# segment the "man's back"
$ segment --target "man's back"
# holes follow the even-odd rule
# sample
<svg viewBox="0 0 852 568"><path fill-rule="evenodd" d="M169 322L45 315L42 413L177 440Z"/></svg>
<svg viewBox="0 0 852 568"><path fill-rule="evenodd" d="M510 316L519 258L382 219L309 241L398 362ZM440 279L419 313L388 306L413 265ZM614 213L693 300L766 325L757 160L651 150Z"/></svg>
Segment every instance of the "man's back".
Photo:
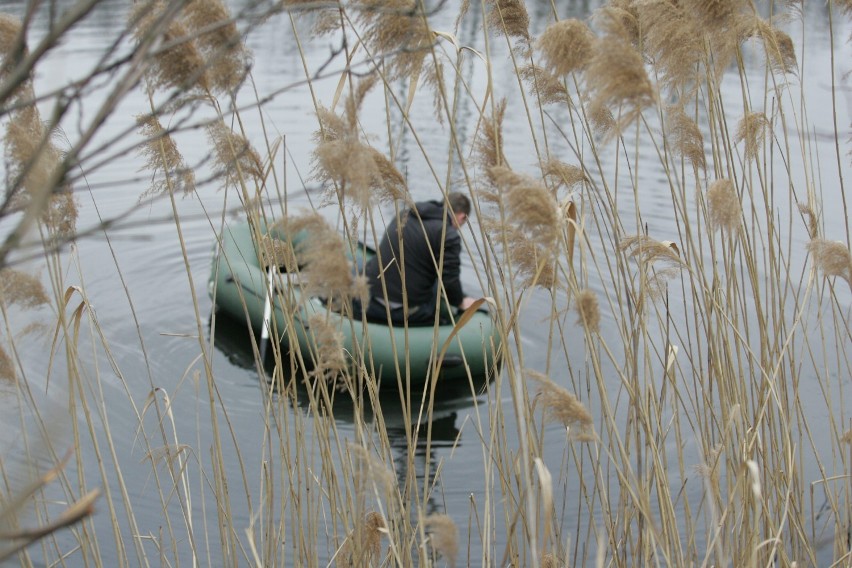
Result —
<svg viewBox="0 0 852 568"><path fill-rule="evenodd" d="M460 277L460 236L444 204L438 200L415 203L414 209L401 214L399 222L395 220L390 224L379 246L377 256L368 263L365 270L371 289L371 297L384 299L386 286L388 302L402 304L404 289L410 306L434 304L436 300L437 267L443 250L443 265L442 282L447 294L449 304L454 306L460 304L464 298Z"/></svg>

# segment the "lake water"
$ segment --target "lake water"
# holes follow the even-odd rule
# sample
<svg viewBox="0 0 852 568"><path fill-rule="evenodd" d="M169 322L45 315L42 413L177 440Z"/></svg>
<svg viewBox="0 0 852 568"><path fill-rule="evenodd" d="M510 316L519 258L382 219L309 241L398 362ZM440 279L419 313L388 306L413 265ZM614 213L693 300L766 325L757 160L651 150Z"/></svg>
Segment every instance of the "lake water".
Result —
<svg viewBox="0 0 852 568"><path fill-rule="evenodd" d="M173 402L176 437L186 446L190 482L208 497L192 501L198 523L208 518L210 534L218 538L209 491L213 426L206 398L217 397L219 435L224 449L224 477L229 479L234 526L249 528L263 507L267 475L286 487L288 471L318 476L301 482L306 491L321 491L326 470L313 471L309 465L275 463L277 447L302 435L317 452L330 440L359 439L351 401L334 403L335 431L314 416L304 392L295 407L267 395L254 360L247 332L240 324L221 317L209 356L216 389L212 396L206 386L196 321L207 321L212 310L206 284L216 235L223 221L237 218L238 197L213 183L199 184L197 195L176 201L186 252L183 256L169 200L137 201L150 182L133 147L138 141L133 118L150 110L141 87L110 116L92 148L106 143L109 160L86 159L75 188L80 208L79 229L86 234L60 257L66 285L78 285L90 302L86 317L96 317L104 339L84 323L80 348L82 384L69 386L60 366L48 358L51 334L17 345L33 399L50 423L44 432L11 388L2 388L2 447L8 476L26 478L23 468L22 429L34 440L49 434L56 451L73 446L75 427L83 429L79 456L86 464L84 487L100 486L99 454L115 500L122 486L127 490L142 545L152 565L160 562L151 541L160 535L165 522L158 483L167 483L161 464L155 477L139 429L158 430L153 410L140 417L154 388ZM508 447L520 446L509 387L496 380L487 394L474 398L467 387L438 395L430 450L408 447L398 397L385 394L381 404L398 477L404 480L406 463L414 464L418 476L441 469L425 511L450 514L461 529L459 564L480 565L484 543L465 532L474 514L494 515L493 549L502 551L508 523L493 491L495 480L483 480L489 458L481 440L502 437ZM317 202L316 183L310 180L313 137L317 124L312 98L330 106L338 86L342 56L332 56L335 38L309 39L310 20L295 19L298 38L288 17L280 14L252 29L247 41L253 53L253 87L265 101L261 111L252 108L251 84L239 95L245 129L258 149L279 135L285 141L276 166L287 174L277 182L292 212ZM826 238L845 241L849 230L840 198L832 113L830 41L827 10L821 1L805 5L804 25L794 21L788 29L807 72L800 82L809 102L812 154L821 161L807 166L820 172ZM394 131L394 153L416 199L434 198L436 182L459 178L457 163L448 159L448 129L433 118L428 93L417 98L410 117L417 137L404 133L399 115L385 121L384 102L377 92L366 101L362 114L365 130L381 141ZM35 92L50 93L85 75L117 38L131 5L130 0L104 0L36 70ZM588 536L604 512L589 517L579 500L578 480L557 475L572 461L602 459L592 453L566 450L564 430L555 424L545 427L540 441L547 465L559 480L555 497L562 534L589 541L568 543L580 559L593 560L596 547ZM550 342L552 298L546 292L530 290L519 323L525 366L549 372L558 380L563 368L582 376L583 335L567 336L564 345ZM636 200L625 190L617 207L633 223L637 200L642 220L625 232L647 232L663 240L679 240L666 174L656 159L637 163L640 186ZM852 106L850 27L848 20L836 24L834 38L837 109L845 184L852 180L848 151ZM850 419L852 383L841 364L834 395L804 388L800 399L814 421ZM527 114L509 111L504 124L507 156L515 169L533 173L537 166ZM492 87L497 98L507 97L509 109L518 108L522 97L504 41L491 44ZM74 141L105 97L107 82L90 86L62 124L68 140ZM107 507L100 504L94 520L105 565L116 565L122 558L112 540ZM190 128L176 137L189 164L203 162L209 152L202 128ZM482 22L473 9L457 32L458 42L484 52ZM487 84L483 62L470 56L465 65L473 100L481 100ZM539 34L552 19L550 0L528 1L532 34ZM721 90L731 117L743 114L739 80L731 73ZM457 134L463 147L470 147L475 130L476 108L460 108ZM464 255L463 280L469 291L481 289L482 260ZM807 236L801 227L785 232L791 262L804 259ZM560 17L587 18L600 2L558 2ZM697 476L671 475L672 484L683 483L685 498L699 501L705 485ZM430 20L435 29L452 32L456 15L454 3L446 3ZM83 422L68 421L69 403L81 410L84 400L98 427L91 437ZM257 435L266 427L270 404L275 404L280 440ZM283 535L282 564L290 565L297 546L290 526ZM31 46L45 33L49 14L42 9L30 30ZM135 559L133 531L118 505L126 552ZM617 339L619 322L605 313L601 335ZM0 11L22 16L26 2L0 0ZM571 156L548 121L553 153ZM821 477L806 455L802 474L808 484ZM590 409L600 408L595 389L581 382ZM326 531L320 509L306 513L315 530ZM326 565L334 550L330 545L315 551L317 565ZM699 462L697 440L682 440L686 455ZM604 295L611 283L591 277L587 287ZM761 80L762 62L756 57L743 63ZM323 68L324 77L306 85L305 71ZM605 490L614 501L621 487L614 476ZM612 404L618 407L619 380L613 371ZM506 419L500 428L492 431L488 412ZM841 310L848 316L850 294L840 290ZM50 313L17 315L24 320L50 320ZM782 225L793 213L781 204L776 214ZM791 163L791 179L803 180L802 165ZM106 232L97 229L103 219L121 218ZM603 171L615 165L615 156L603 152ZM176 542L177 557L189 561L184 542ZM589 239L591 250L604 255L602 240ZM320 466L319 454L301 456L306 463ZM231 0L235 14L250 4ZM76 484L81 473L70 467L69 476ZM406 98L408 88L400 84L395 94ZM54 463L45 449L39 463ZM107 432L117 452L107 452ZM70 565L83 565L81 558L71 555ZM245 547L245 533L232 536ZM176 498L165 507L174 512L178 506ZM49 98L42 107L45 117L51 108ZM115 59L127 48L120 42ZM335 221L334 208L323 211ZM24 264L39 271L38 261ZM554 114L557 126L566 117ZM209 339L209 326L199 330Z"/></svg>

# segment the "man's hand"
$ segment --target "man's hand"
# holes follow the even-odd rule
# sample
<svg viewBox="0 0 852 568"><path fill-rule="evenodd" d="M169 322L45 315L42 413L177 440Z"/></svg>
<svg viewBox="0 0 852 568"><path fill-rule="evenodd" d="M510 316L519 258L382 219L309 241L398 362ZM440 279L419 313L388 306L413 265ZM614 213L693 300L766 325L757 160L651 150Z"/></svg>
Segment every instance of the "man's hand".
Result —
<svg viewBox="0 0 852 568"><path fill-rule="evenodd" d="M458 307L460 311L464 311L471 307L473 303L478 299L470 297L465 297L461 303Z"/></svg>

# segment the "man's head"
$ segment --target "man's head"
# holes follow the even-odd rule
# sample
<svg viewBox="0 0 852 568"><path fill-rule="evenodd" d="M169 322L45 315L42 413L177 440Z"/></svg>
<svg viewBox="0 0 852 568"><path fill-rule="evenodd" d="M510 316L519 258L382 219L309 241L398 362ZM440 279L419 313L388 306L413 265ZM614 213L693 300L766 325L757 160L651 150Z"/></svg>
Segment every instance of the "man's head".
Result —
<svg viewBox="0 0 852 568"><path fill-rule="evenodd" d="M469 198L464 194L457 192L452 192L447 195L447 200L455 221L455 225L459 228L465 224L471 212L471 204Z"/></svg>

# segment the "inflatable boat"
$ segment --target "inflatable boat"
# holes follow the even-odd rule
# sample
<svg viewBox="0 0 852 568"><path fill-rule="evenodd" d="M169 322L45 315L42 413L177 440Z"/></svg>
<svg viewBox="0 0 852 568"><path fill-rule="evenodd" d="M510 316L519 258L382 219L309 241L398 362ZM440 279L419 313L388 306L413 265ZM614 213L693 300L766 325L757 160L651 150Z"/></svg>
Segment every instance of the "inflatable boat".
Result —
<svg viewBox="0 0 852 568"><path fill-rule="evenodd" d="M289 273L283 266L270 271L262 268L254 235L267 235L267 227L260 222L254 231L248 221L227 225L216 244L208 290L215 307L240 321L248 321L254 330L260 333L261 341L278 341L292 353L299 352L306 367L311 368L317 353L317 340L309 322L317 314L323 314L325 325L331 325L342 339L342 348L352 370L362 369L383 383L411 385L424 384L432 377L442 382L474 378L492 377L500 370L501 336L495 321L487 311L477 311L452 317L449 324L425 326L393 326L351 318L330 308L322 298L309 296L303 288L298 270ZM375 253L367 247L360 245L350 260L355 271ZM305 235L288 235L272 232L268 236L296 245Z"/></svg>

